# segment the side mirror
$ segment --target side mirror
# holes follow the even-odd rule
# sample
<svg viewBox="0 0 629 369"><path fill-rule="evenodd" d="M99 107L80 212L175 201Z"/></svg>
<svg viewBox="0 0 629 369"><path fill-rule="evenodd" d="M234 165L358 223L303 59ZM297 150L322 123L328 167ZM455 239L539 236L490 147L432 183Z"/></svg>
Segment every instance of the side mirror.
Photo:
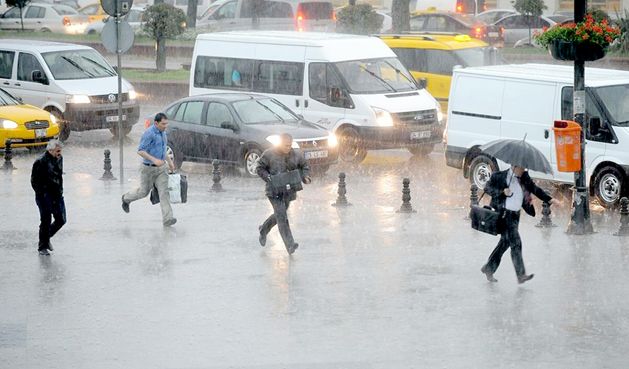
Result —
<svg viewBox="0 0 629 369"><path fill-rule="evenodd" d="M233 131L237 131L238 129L238 128L233 122L225 121L220 124L221 129L222 128L225 129L229 129Z"/></svg>
<svg viewBox="0 0 629 369"><path fill-rule="evenodd" d="M425 78L416 78L416 81L418 88L423 89L425 89L427 86L427 79Z"/></svg>
<svg viewBox="0 0 629 369"><path fill-rule="evenodd" d="M589 119L588 126L588 130L590 135L592 136L596 136L600 134L603 129L603 126L600 118L598 117L593 117Z"/></svg>
<svg viewBox="0 0 629 369"><path fill-rule="evenodd" d="M48 84L48 81L44 74L41 71L37 70L33 70L32 73L31 78L33 82L40 83L46 85Z"/></svg>

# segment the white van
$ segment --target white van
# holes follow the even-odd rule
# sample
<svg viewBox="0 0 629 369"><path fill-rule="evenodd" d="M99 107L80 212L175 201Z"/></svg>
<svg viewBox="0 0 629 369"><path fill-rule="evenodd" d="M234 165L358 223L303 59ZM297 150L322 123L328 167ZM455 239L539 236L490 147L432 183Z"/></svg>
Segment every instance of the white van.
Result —
<svg viewBox="0 0 629 369"><path fill-rule="evenodd" d="M533 178L545 179L567 184L574 183L574 174L557 171L553 125L555 120L573 120L573 67L541 64L524 64L454 69L448 111L448 122L445 135L447 165L463 169L463 175L482 189L492 172L498 169L505 169L507 165L481 153L478 147L495 139L524 139L544 153L555 170L552 175L530 172ZM604 207L613 207L628 191L627 181L629 172L629 72L616 70L586 68L585 74L586 92L586 160L587 180L593 193Z"/></svg>
<svg viewBox="0 0 629 369"><path fill-rule="evenodd" d="M71 130L82 131L94 129L108 128L117 135L118 107L118 96L117 73L97 51L87 46L43 41L2 39L0 43L0 87L27 103L44 109L56 116L61 125L60 139L64 140L68 138ZM139 107L133 87L123 78L123 133L127 134L138 120L139 114Z"/></svg>
<svg viewBox="0 0 629 369"><path fill-rule="evenodd" d="M239 32L204 34L197 37L193 55L190 88L190 95L194 95L223 91L247 91L261 93L274 97L308 120L319 124L336 133L341 143L340 154L342 160L360 162L365 158L368 149L407 148L414 154L425 155L431 151L435 143L442 142L441 114L438 102L423 88L419 88L411 75L381 39L374 37L335 34L287 32Z"/></svg>

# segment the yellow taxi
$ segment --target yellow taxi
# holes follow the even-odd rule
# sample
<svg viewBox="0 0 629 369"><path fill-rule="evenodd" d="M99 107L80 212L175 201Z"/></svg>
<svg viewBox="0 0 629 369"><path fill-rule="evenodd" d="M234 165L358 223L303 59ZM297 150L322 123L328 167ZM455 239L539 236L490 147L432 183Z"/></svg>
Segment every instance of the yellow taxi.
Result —
<svg viewBox="0 0 629 369"><path fill-rule="evenodd" d="M393 50L400 60L417 80L424 84L426 88L440 103L443 111L447 113L447 103L449 95L453 67L462 67L481 66L495 64L500 61L495 48L490 47L487 43L464 34L448 33L418 33L413 34L393 35L380 35L379 37Z"/></svg>
<svg viewBox="0 0 629 369"><path fill-rule="evenodd" d="M45 146L49 140L58 137L60 129L55 117L47 111L30 105L24 104L2 89L0 89L0 148L4 148L6 140L11 139L11 147L16 148L22 147L33 148L40 146Z"/></svg>
<svg viewBox="0 0 629 369"><path fill-rule="evenodd" d="M88 5L78 9L78 12L83 15L87 15L89 23L93 23L98 21L102 21L109 16L103 9L100 3L94 3L89 5Z"/></svg>

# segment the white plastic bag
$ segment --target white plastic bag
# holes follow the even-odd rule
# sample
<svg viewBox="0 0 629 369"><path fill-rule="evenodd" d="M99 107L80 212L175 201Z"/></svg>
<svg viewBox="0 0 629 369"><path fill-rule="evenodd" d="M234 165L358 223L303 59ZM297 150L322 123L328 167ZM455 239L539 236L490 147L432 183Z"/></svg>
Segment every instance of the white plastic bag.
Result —
<svg viewBox="0 0 629 369"><path fill-rule="evenodd" d="M178 173L168 174L168 190L170 198L170 203L182 203L181 188L181 175Z"/></svg>

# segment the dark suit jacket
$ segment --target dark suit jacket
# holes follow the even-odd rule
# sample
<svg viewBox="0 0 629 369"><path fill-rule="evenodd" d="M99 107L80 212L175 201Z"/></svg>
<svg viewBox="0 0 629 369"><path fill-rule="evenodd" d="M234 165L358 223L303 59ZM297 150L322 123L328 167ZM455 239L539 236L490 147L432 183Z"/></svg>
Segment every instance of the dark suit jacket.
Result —
<svg viewBox="0 0 629 369"><path fill-rule="evenodd" d="M31 176L31 184L37 196L41 196L48 195L55 199L60 198L63 194L63 180L62 176L63 172L63 158L57 159L51 155L48 151L45 151L43 155L38 158L33 164Z"/></svg>
<svg viewBox="0 0 629 369"><path fill-rule="evenodd" d="M508 170L493 173L489 181L485 187L485 192L492 197L490 206L500 212L504 211L507 197L504 194L504 189L508 188ZM545 202L551 201L552 197L536 185L530 177L527 171L525 171L520 179L520 183L524 192L524 197L522 207L527 214L534 217L535 215L535 208L533 207L530 195L532 194Z"/></svg>
<svg viewBox="0 0 629 369"><path fill-rule="evenodd" d="M276 196L270 184L270 176L285 172L291 171L297 169L299 170L303 181L305 177L309 176L310 169L308 163L305 159L303 154L299 151L292 150L286 155L282 154L275 149L272 148L265 151L260 158L256 172L266 183L266 196L271 197ZM290 200L294 200L297 197L295 191L291 191L288 195Z"/></svg>

